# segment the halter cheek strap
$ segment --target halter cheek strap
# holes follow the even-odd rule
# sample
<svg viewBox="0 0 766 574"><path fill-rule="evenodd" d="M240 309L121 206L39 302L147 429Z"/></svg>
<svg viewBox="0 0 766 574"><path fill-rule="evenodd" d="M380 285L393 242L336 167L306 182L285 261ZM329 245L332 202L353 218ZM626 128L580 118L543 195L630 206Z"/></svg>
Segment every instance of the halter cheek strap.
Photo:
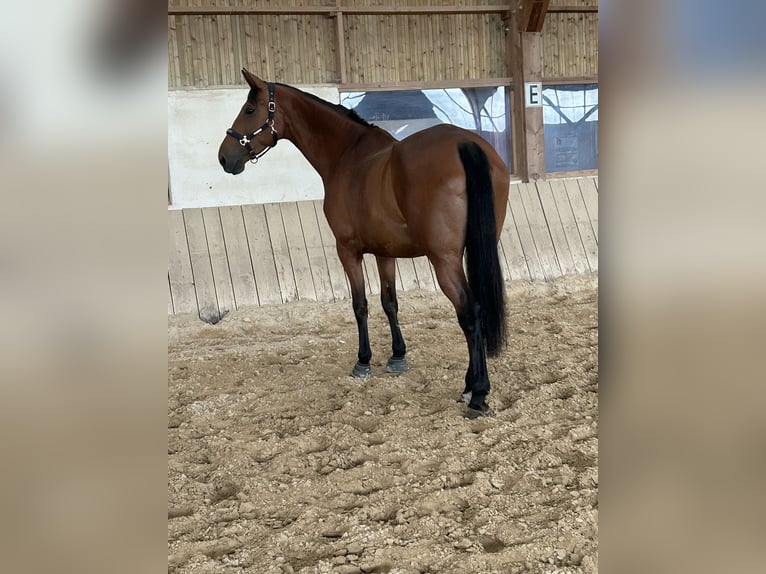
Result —
<svg viewBox="0 0 766 574"><path fill-rule="evenodd" d="M232 128L228 129L226 134L238 140L241 146L244 146L250 157L250 162L255 163L268 151L277 144L278 138L278 134L274 124L274 116L276 108L274 96L275 92L275 88L274 83L268 82L269 101L268 102L268 114L266 122L249 136L241 134ZM250 142L267 129L269 128L273 138L273 144L265 148L261 152L256 154L252 147Z"/></svg>

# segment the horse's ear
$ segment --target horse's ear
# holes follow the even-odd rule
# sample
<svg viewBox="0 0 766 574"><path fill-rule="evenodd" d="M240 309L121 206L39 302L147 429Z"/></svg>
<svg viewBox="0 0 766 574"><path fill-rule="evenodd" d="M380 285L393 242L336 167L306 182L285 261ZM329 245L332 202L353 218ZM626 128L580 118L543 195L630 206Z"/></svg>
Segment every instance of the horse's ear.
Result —
<svg viewBox="0 0 766 574"><path fill-rule="evenodd" d="M263 86L264 82L259 78L244 68L243 67L241 71L244 78L250 87L255 89L259 89Z"/></svg>

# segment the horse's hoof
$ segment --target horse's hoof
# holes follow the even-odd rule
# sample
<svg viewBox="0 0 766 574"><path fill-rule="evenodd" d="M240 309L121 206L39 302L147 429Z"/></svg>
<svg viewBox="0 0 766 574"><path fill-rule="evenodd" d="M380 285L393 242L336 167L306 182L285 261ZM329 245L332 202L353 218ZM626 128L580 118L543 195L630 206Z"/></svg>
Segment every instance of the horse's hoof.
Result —
<svg viewBox="0 0 766 574"><path fill-rule="evenodd" d="M457 401L459 403L466 403L466 404L470 403L470 401L472 397L472 393L473 392L469 391L468 392L462 393L460 397Z"/></svg>
<svg viewBox="0 0 766 574"><path fill-rule="evenodd" d="M478 409L468 406L464 414L464 416L470 420L476 419L480 417L486 417L493 416L494 412L485 401Z"/></svg>
<svg viewBox="0 0 766 574"><path fill-rule="evenodd" d="M409 366L405 357L399 358L391 357L387 362L385 369L387 373L394 373L396 374L405 372L409 370Z"/></svg>
<svg viewBox="0 0 766 574"><path fill-rule="evenodd" d="M371 368L369 364L362 364L357 362L353 369L351 374L354 378L366 380L372 377L372 372Z"/></svg>

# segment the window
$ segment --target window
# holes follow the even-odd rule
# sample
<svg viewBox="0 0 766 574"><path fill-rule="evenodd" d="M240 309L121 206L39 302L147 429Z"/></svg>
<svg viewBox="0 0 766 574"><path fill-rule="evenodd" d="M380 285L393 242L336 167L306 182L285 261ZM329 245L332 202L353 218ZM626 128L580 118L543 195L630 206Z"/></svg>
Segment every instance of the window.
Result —
<svg viewBox="0 0 766 574"><path fill-rule="evenodd" d="M543 90L543 111L546 173L598 169L598 84L581 84L579 85L557 85L545 86Z"/></svg>
<svg viewBox="0 0 766 574"><path fill-rule="evenodd" d="M511 170L510 105L508 91L502 87L482 87L414 90L358 92L341 93L341 104L356 111L362 118L386 130L399 140L425 128L444 123L462 127L480 135L490 143Z"/></svg>

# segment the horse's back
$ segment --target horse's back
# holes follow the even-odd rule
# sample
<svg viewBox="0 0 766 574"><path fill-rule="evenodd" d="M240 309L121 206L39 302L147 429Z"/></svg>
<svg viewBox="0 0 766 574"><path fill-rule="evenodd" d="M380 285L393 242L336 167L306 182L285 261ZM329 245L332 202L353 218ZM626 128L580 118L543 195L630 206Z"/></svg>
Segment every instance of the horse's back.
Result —
<svg viewBox="0 0 766 574"><path fill-rule="evenodd" d="M501 188L507 188L510 180L510 175L504 162L489 143L479 135L459 127L447 124L440 124L411 135L394 146L395 161L410 179L439 179L443 181L454 178L464 179L465 175L464 168L458 154L458 144L472 142L479 146L486 155L492 171L494 184Z"/></svg>
<svg viewBox="0 0 766 574"><path fill-rule="evenodd" d="M505 217L510 179L510 175L504 162L490 144L480 136L467 130L448 124L441 124L413 134L395 145L392 151L392 161L398 182L395 192L405 213L411 221L428 212L429 219L437 225L465 224L466 196L466 172L458 151L458 145L465 143L475 143L486 155L490 166L497 228L501 230Z"/></svg>
<svg viewBox="0 0 766 574"><path fill-rule="evenodd" d="M480 146L487 155L493 168L508 172L506 166L493 147L487 141L477 134L457 126L446 124L440 124L412 134L397 144L400 149L408 153L412 151L423 154L425 161L432 161L431 153L438 157L438 153L447 154L456 154L457 144L465 142L473 142Z"/></svg>

